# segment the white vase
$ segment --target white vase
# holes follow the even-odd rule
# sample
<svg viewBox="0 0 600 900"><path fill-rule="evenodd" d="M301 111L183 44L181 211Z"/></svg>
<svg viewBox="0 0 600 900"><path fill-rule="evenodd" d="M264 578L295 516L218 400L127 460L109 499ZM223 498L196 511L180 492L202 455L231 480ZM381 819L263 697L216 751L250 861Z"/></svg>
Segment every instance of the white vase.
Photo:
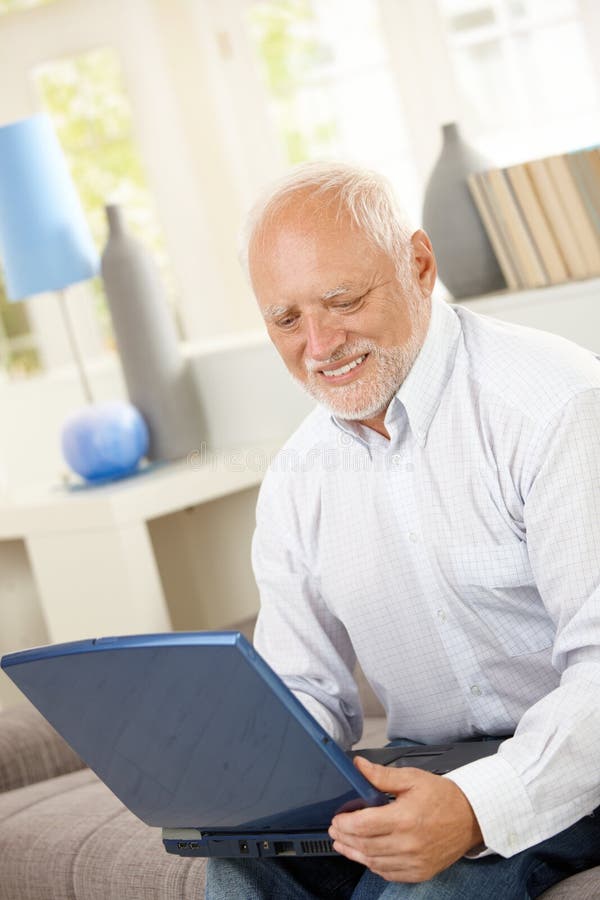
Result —
<svg viewBox="0 0 600 900"><path fill-rule="evenodd" d="M142 244L126 231L119 206L106 206L109 228L108 240L102 256L101 269L128 394L131 401L142 414L148 426L150 439L148 458L155 460L176 460L201 447L203 436L203 418L191 370L181 352L174 324L154 260Z"/></svg>
<svg viewBox="0 0 600 900"><path fill-rule="evenodd" d="M426 188L423 210L423 226L431 239L437 260L439 276L454 298L459 299L505 289L506 283L468 188L467 175L493 167L492 163L468 145L462 138L455 122L442 126L443 142L440 154L431 174Z"/></svg>

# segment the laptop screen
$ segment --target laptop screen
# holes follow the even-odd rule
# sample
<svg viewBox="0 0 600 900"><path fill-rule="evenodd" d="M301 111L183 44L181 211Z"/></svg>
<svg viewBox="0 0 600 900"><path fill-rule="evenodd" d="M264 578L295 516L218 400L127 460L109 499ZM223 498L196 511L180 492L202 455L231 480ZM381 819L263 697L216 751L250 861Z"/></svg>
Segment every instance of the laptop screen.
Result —
<svg viewBox="0 0 600 900"><path fill-rule="evenodd" d="M6 655L2 660L3 669L50 722L129 809L148 824L164 827L192 827L212 831L326 828L339 809L388 802L365 779L244 638L238 632L201 632L112 638L76 642Z"/></svg>

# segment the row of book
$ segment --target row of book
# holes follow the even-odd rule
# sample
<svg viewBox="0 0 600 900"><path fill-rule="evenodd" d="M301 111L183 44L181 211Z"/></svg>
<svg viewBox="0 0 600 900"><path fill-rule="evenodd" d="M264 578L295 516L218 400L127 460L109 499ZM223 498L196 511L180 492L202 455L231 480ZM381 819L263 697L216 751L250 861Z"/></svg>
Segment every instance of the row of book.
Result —
<svg viewBox="0 0 600 900"><path fill-rule="evenodd" d="M509 289L533 288L600 275L600 147L594 147L473 174L468 179L469 188Z"/></svg>

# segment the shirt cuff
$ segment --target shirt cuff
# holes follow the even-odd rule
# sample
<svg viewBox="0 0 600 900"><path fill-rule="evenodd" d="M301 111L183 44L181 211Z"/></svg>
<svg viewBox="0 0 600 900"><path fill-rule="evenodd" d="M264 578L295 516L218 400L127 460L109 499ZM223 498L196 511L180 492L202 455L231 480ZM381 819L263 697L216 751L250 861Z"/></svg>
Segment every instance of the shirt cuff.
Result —
<svg viewBox="0 0 600 900"><path fill-rule="evenodd" d="M467 797L477 819L486 849L474 848L472 859L496 853L504 857L509 857L539 842L547 836L539 833L539 822L524 786L513 768L501 755L497 754L465 765L443 776L455 783Z"/></svg>

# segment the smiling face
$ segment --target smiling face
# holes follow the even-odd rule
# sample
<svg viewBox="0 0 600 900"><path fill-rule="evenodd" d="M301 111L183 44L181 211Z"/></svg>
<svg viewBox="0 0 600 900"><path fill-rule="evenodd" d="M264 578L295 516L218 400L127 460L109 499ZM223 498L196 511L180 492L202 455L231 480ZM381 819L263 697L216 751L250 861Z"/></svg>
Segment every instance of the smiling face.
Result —
<svg viewBox="0 0 600 900"><path fill-rule="evenodd" d="M428 237L421 230L411 237L415 263L401 283L394 260L359 230L346 213L337 218L331 207L319 207L304 198L303 202L293 202L261 228L250 243L249 262L253 287L272 340L293 377L317 400L341 418L356 420L382 431L386 407L410 370L424 339L429 321L431 291L435 277L435 264Z"/></svg>

